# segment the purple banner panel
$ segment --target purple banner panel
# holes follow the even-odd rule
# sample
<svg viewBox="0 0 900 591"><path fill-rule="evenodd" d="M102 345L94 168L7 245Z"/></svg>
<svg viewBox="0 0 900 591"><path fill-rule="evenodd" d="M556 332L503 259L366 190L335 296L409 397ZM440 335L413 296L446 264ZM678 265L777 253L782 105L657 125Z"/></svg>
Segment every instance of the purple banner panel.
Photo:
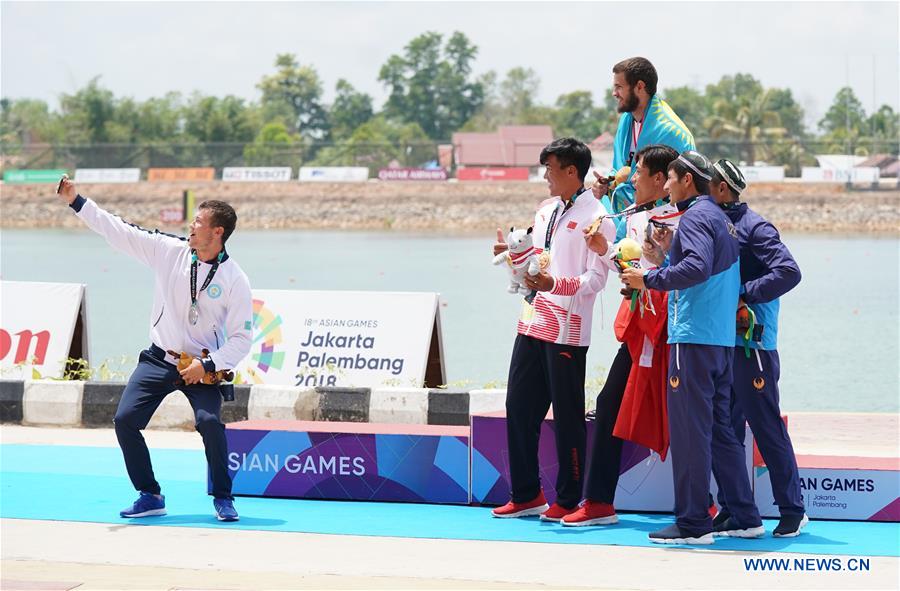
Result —
<svg viewBox="0 0 900 591"><path fill-rule="evenodd" d="M471 416L472 440L472 502L488 505L502 505L510 499L509 466L505 413L498 412ZM622 451L619 484L616 493L615 504L618 509L626 510L671 512L674 505L674 494L670 459L661 462L659 455L643 447L626 441ZM554 430L555 426L552 417L542 421L538 454L541 484L548 502L553 503L556 497L555 484L558 470ZM594 436L595 422L587 421L587 450L591 449ZM588 452L588 470L591 459Z"/></svg>
<svg viewBox="0 0 900 591"><path fill-rule="evenodd" d="M379 170L378 177L381 181L442 181L447 180L448 176L446 170L439 168L435 169L413 168L384 168Z"/></svg>
<svg viewBox="0 0 900 591"><path fill-rule="evenodd" d="M468 428L413 425L390 425L285 421L288 425L272 425L268 428L258 428L278 421L248 421L229 425L226 431L229 452L228 467L233 479L234 495L321 499L362 500L464 504L469 503L468 458Z"/></svg>

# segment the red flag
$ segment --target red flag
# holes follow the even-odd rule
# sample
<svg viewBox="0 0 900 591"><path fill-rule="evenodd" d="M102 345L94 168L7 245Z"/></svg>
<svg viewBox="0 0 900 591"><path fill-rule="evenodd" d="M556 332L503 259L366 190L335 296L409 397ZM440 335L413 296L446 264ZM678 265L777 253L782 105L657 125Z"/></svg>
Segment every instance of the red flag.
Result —
<svg viewBox="0 0 900 591"><path fill-rule="evenodd" d="M615 323L616 338L627 345L632 358L632 366L613 433L615 437L628 440L656 451L664 461L667 454L669 442L668 415L666 393L669 347L666 343L667 337L667 293L653 290L644 290L640 295L635 310L631 311L631 298L623 299Z"/></svg>

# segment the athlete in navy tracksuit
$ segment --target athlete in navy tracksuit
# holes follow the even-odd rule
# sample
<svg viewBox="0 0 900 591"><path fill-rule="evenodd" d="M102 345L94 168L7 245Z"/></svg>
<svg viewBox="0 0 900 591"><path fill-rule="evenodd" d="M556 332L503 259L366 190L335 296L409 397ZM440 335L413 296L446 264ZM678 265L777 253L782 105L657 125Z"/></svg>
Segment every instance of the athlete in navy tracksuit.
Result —
<svg viewBox="0 0 900 591"><path fill-rule="evenodd" d="M113 422L129 476L140 497L119 514L124 518L137 518L166 515L165 500L153 471L148 447L141 433L167 395L179 389L193 407L196 430L201 434L206 454L216 517L222 521L237 521L239 517L233 505L232 482L228 472L225 427L221 419L222 399L231 388L201 383L206 372L234 368L249 352L252 341L252 293L247 275L225 251L225 243L235 228L237 216L229 204L212 200L201 203L190 227L190 237L182 238L140 228L102 209L93 201L77 194L73 181L64 176L57 191L60 197L89 228L104 238L116 250L130 256L153 270L155 283L150 332L151 346L140 354L138 364L122 394ZM194 359L189 366L181 370L167 349L190 354Z"/></svg>
<svg viewBox="0 0 900 591"><path fill-rule="evenodd" d="M800 283L801 274L798 266L773 225L737 199L747 183L740 171L732 162L722 159L714 165L711 193L737 229L740 251L741 300L754 312L756 328L745 338L743 329L738 334L733 358L732 419L738 441L744 441L745 423L749 424L768 470L775 500L782 518L773 533L778 537L790 537L798 535L806 520L796 459L790 438L780 414L778 382L780 367L777 345L779 298ZM718 498L720 510L715 520L715 528L728 529L729 506L721 491Z"/></svg>
<svg viewBox="0 0 900 591"><path fill-rule="evenodd" d="M759 513L754 503L745 463L745 450L735 436L730 414L732 368L735 328L735 313L740 285L739 248L734 227L713 199L707 195L711 164L699 152L687 151L669 165L667 187L673 204L683 212L669 250L669 267L651 270L626 270L621 277L631 287L669 291L668 341L671 345L667 391L671 448L674 478L676 524L650 534L651 541L658 543L711 544L713 528L708 505L711 464L716 461L722 489L733 518L742 527L738 535L755 537L764 533Z"/></svg>

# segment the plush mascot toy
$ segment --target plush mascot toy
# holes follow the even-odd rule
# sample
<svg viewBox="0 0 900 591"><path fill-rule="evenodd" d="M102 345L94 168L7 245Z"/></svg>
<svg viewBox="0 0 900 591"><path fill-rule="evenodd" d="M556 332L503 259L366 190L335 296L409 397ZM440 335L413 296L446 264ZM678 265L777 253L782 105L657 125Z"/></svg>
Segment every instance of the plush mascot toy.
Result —
<svg viewBox="0 0 900 591"><path fill-rule="evenodd" d="M626 268L633 267L640 267L640 259L642 255L642 250L640 245L635 240L626 237L621 240L615 245L611 259L618 269L620 273ZM631 300L630 308L633 312L639 297L639 291L629 287L625 287L619 292L625 297Z"/></svg>
<svg viewBox="0 0 900 591"><path fill-rule="evenodd" d="M533 245L533 236L531 226L526 230L522 229L516 230L513 226L508 234L506 240L508 250L495 256L493 260L493 265L499 265L506 261L510 271L510 282L507 289L508 293L527 295L533 291L525 286L524 277L526 272L532 276L537 275L540 270L539 256Z"/></svg>
<svg viewBox="0 0 900 591"><path fill-rule="evenodd" d="M232 381L235 375L229 370L219 370L214 372L206 372L200 383L210 385L216 385L223 381ZM177 369L180 371L190 366L194 359L194 357L185 352L177 353L169 349L167 353L177 360ZM207 357L210 352L206 349L202 349L202 357Z"/></svg>
<svg viewBox="0 0 900 591"><path fill-rule="evenodd" d="M642 248L636 241L630 238L624 238L615 245L613 259L620 272L626 268L639 266L639 262L642 255Z"/></svg>

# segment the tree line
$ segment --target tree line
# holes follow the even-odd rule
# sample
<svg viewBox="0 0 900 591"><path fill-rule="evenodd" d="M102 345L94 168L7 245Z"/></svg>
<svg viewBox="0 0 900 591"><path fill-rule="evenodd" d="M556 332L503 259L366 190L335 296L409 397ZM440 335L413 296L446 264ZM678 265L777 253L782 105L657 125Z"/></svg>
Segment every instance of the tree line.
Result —
<svg viewBox="0 0 900 591"><path fill-rule="evenodd" d="M576 90L560 95L553 104L539 104L540 78L532 68L516 67L501 75L493 71L477 76L471 71L479 50L465 35L457 31L448 37L428 31L412 39L399 54L390 55L376 76L389 95L381 110L376 109L372 98L344 79L337 80L333 102L323 102L323 83L314 65L301 63L294 54L277 55L273 71L258 82L259 101L249 101L232 95L217 97L196 92L187 96L174 92L143 101L118 96L102 86L98 76L73 94L60 94L59 107L53 111L45 101L33 99L0 99L0 143L6 156L36 144L83 147L110 144L168 149L173 159L203 157L203 151L184 147L203 144L238 144L241 152L230 156L250 165L296 164L298 153L306 163L336 165L381 164L394 160L417 164L434 158L436 143L447 143L455 131L494 131L499 125L550 124L555 136L573 136L589 142L605 131L615 133L618 117L610 88L598 97L590 90ZM810 160L812 151L864 155L882 151L897 154L900 117L889 104L868 115L850 87L841 88L815 130L806 129L803 110L788 88L768 88L750 74L738 72L700 90L687 86L661 89L660 94L692 130L701 149L749 162L761 161L797 166Z"/></svg>

